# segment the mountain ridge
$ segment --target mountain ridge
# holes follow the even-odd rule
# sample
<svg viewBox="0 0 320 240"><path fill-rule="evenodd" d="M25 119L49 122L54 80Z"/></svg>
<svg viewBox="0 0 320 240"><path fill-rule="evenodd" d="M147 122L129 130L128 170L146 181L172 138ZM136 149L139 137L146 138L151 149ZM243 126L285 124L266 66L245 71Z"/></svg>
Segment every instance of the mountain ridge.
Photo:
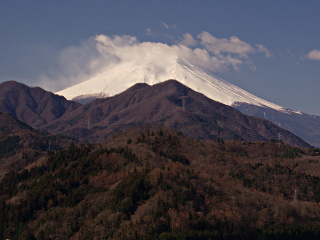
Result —
<svg viewBox="0 0 320 240"><path fill-rule="evenodd" d="M151 64L150 62L148 66L144 61L135 61L127 63L127 62L117 67L112 68L103 75L98 75L88 80L55 93L64 96L70 100L80 95L93 94L99 94L104 93L104 96L112 96L123 91L137 83L141 83L143 82L151 85L171 79L176 80L198 92L202 93L213 100L218 101L227 105L231 105L236 102L245 102L261 106L265 106L280 110L286 110L281 106L277 105L257 97L242 89L222 79L217 77L201 68L194 65L185 59L179 57L172 66L161 71ZM113 83L117 81L117 85Z"/></svg>
<svg viewBox="0 0 320 240"><path fill-rule="evenodd" d="M292 111L288 113L274 110L275 109L265 108L243 103L239 103L232 106L242 112L243 114L257 116L267 120L271 121L280 126L299 136L305 140L313 146L320 147L320 116L310 115L305 113L297 112Z"/></svg>
<svg viewBox="0 0 320 240"><path fill-rule="evenodd" d="M268 141L271 139L278 138L278 133L282 132L282 139L286 141L290 144L311 147L303 141L287 131L261 118L245 116L235 109L231 107L213 100L207 97L203 94L197 92L175 80L169 80L151 86L144 84L138 84L117 95L103 99L97 99L54 121L44 126L44 129L54 133L64 134L84 140L90 135L92 139L99 139L100 142L105 141L110 137L113 132L125 130L133 126L146 124L157 125L161 125L174 128L184 132L187 136L197 138L203 138L244 139L250 141Z"/></svg>
<svg viewBox="0 0 320 240"><path fill-rule="evenodd" d="M8 112L20 120L29 125L35 128L39 128L49 122L55 119L60 117L64 114L72 111L81 105L81 104L67 100L63 97L47 91L39 87L30 87L24 84L14 81L8 81L0 84L0 111L4 112Z"/></svg>
<svg viewBox="0 0 320 240"><path fill-rule="evenodd" d="M94 94L99 94L102 96L112 96L121 92L130 87L136 83L143 82L152 85L170 79L174 79L196 91L200 92L210 98L235 108L246 114L260 117L264 117L263 112L272 112L278 117L271 116L267 119L284 127L288 130L299 136L314 146L320 147L320 134L314 134L320 132L320 118L316 118L312 121L309 120L311 115L285 108L267 101L255 96L244 90L222 79L217 77L213 74L198 67L194 64L184 59L180 58L173 62L171 66L164 69L160 68L154 63L143 60L138 60L122 63L111 68L102 75L98 75L86 81L58 92L57 94L66 96L67 99L79 100L76 96L81 95L80 102L89 102ZM247 111L244 107L250 105L254 108L260 108L260 111Z"/></svg>
<svg viewBox="0 0 320 240"><path fill-rule="evenodd" d="M11 171L9 170L19 171L28 166L32 167L38 164L42 165L45 155L49 152L64 148L65 148L71 144L72 140L61 136L55 136L46 132L41 132L34 129L28 125L22 122L9 113L5 112L0 112L0 180L5 173Z"/></svg>
<svg viewBox="0 0 320 240"><path fill-rule="evenodd" d="M114 96L102 99L97 99L84 105L67 100L63 96L58 96L37 87L33 88L13 81L2 83L0 87L0 111L7 111L23 122L37 129L43 129L55 134L64 134L85 141L105 141L115 133L127 130L133 126L142 125L164 125L185 132L189 137L201 138L244 139L250 141L278 139L280 131L281 138L291 144L306 147L312 147L299 138L268 122L258 118L244 116L237 110L209 98L205 95L195 91L176 80L169 80L151 86L145 83L139 83Z"/></svg>

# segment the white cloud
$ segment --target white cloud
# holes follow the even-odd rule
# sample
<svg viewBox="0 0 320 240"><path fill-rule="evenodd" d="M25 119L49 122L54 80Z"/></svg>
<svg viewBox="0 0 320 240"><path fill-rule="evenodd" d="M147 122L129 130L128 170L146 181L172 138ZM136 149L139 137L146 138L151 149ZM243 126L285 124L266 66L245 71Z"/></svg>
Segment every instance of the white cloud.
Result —
<svg viewBox="0 0 320 240"><path fill-rule="evenodd" d="M113 62L116 60L111 58L111 56L101 55L97 47L93 36L87 40L83 42L78 46L72 46L64 49L58 54L56 62L53 65L51 70L41 73L38 78L41 86L52 91L55 91L62 88L72 85L76 84L89 78L102 67L103 63Z"/></svg>
<svg viewBox="0 0 320 240"><path fill-rule="evenodd" d="M181 45L187 46L188 47L192 47L196 45L197 45L197 41L195 40L191 34L187 33L186 32L183 36L183 39L178 43Z"/></svg>
<svg viewBox="0 0 320 240"><path fill-rule="evenodd" d="M96 42L102 44L111 48L122 47L134 44L139 42L138 41L137 38L132 36L127 35L119 36L115 36L111 37L104 35L100 34L102 35L97 35L95 38Z"/></svg>
<svg viewBox="0 0 320 240"><path fill-rule="evenodd" d="M175 24L170 26L170 25L163 21L161 21L161 26L167 30L170 29L176 29L177 27L177 25Z"/></svg>
<svg viewBox="0 0 320 240"><path fill-rule="evenodd" d="M142 61L146 61L151 66L161 69L167 68L172 66L178 58L185 58L193 62L198 66L211 71L217 72L227 69L221 65L229 65L231 63L223 62L217 58L210 55L206 50L202 49L192 49L186 46L172 45L168 45L163 43L147 42L125 41L128 44L121 45L117 45L113 43L109 37L103 35L104 41L101 41L102 36L97 36L96 40L97 42L97 48L102 55L106 55L110 59L115 59L113 63L124 62L131 61L135 59L139 59Z"/></svg>
<svg viewBox="0 0 320 240"><path fill-rule="evenodd" d="M186 58L189 61L194 64L194 65L213 72L220 72L225 71L227 70L227 66L231 64L228 63L223 61L215 56L211 56L205 49L195 48L197 49L192 49L186 46L180 46L179 53L180 57Z"/></svg>
<svg viewBox="0 0 320 240"><path fill-rule="evenodd" d="M162 21L161 23L162 27L166 28L164 29L169 29L169 25L166 23Z"/></svg>
<svg viewBox="0 0 320 240"><path fill-rule="evenodd" d="M178 58L184 58L196 66L212 72L218 72L227 71L230 67L239 72L241 66L248 65L253 71L255 67L249 55L258 52L264 52L267 58L269 55L269 51L261 45L256 45L258 49L254 49L251 45L242 41L236 37L232 37L229 39L219 39L206 32L202 32L198 37L204 47L200 47L192 35L188 33L184 34L182 40L177 44L170 45L158 42L139 42L137 38L132 36L113 36L99 35L92 37L80 45L66 48L60 54L57 70L41 75L42 81L42 85L53 91L56 91L81 82L103 73L118 65L133 62L145 62L146 66L160 75L165 72L173 66ZM146 31L151 33L151 29Z"/></svg>
<svg viewBox="0 0 320 240"><path fill-rule="evenodd" d="M204 31L205 32L203 32L197 36L201 41L201 45L202 45L209 51L217 55L221 54L222 53L227 53L236 54L240 56L238 57L244 57L244 58L248 57L249 54L254 53L254 48L249 44L242 41L238 38L234 36L231 36L229 40L225 38L219 39L213 36L209 33Z"/></svg>
<svg viewBox="0 0 320 240"><path fill-rule="evenodd" d="M151 30L151 28L147 28L146 31L146 35L149 36L153 36L153 34Z"/></svg>
<svg viewBox="0 0 320 240"><path fill-rule="evenodd" d="M234 58L229 55L228 55L224 57L221 57L221 61L223 61L223 63L227 65L231 65L237 72L238 70L239 72L240 68L239 66L243 64L243 63L240 59Z"/></svg>
<svg viewBox="0 0 320 240"><path fill-rule="evenodd" d="M310 60L316 60L320 61L320 50L315 49L309 52L309 53L305 55L305 59L306 58Z"/></svg>
<svg viewBox="0 0 320 240"><path fill-rule="evenodd" d="M265 57L270 58L274 55L267 49L267 48L260 44L256 44L257 47L259 52L261 52L265 53Z"/></svg>

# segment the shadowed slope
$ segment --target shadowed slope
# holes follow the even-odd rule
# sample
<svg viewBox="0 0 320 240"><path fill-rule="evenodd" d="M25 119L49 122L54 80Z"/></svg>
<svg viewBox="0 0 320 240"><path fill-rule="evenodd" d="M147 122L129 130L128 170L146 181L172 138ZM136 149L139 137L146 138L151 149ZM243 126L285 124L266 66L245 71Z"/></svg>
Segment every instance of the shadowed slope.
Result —
<svg viewBox="0 0 320 240"><path fill-rule="evenodd" d="M144 84L138 84L118 95L104 99L98 99L83 106L44 127L54 133L59 133L80 139L97 142L106 140L113 134L127 129L133 126L146 124L149 125L161 125L177 129L183 132L188 136L200 139L216 138L231 139L242 139L250 141L255 141L259 140L266 141L277 137L281 132L281 138L290 144L305 147L311 147L299 138L275 125L268 121L255 117L249 117L228 106L212 100L174 80L170 80L151 86Z"/></svg>
<svg viewBox="0 0 320 240"><path fill-rule="evenodd" d="M46 161L44 156L50 151L61 149L70 146L71 140L65 137L52 135L44 132L40 132L33 129L29 126L23 123L10 114L6 113L0 112L0 178L7 172L11 170L18 171L23 169L28 166L32 167L36 164L42 165Z"/></svg>
<svg viewBox="0 0 320 240"><path fill-rule="evenodd" d="M29 87L23 84L13 81L8 81L0 84L0 111L4 112L8 112L23 122L35 128L38 128L45 124L58 118L59 118L66 113L70 112L77 108L81 106L81 104L74 102L66 100L65 98L46 91L38 87Z"/></svg>

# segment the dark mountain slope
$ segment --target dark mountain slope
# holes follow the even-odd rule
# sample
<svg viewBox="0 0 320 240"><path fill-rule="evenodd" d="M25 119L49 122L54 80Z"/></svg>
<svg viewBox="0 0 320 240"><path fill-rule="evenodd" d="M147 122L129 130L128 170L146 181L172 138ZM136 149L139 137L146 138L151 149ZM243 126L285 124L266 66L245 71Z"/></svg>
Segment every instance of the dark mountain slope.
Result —
<svg viewBox="0 0 320 240"><path fill-rule="evenodd" d="M0 111L4 112L8 112L23 122L35 128L39 128L44 125L81 106L81 104L74 102L66 100L65 98L46 91L38 87L29 87L23 84L13 81L8 81L0 84Z"/></svg>
<svg viewBox="0 0 320 240"><path fill-rule="evenodd" d="M171 80L151 86L142 84L136 85L122 93L110 98L96 100L80 107L43 127L53 133L65 134L75 138L97 142L105 141L113 134L127 129L133 126L146 124L149 125L161 125L177 129L189 136L200 139L216 138L229 139L242 139L250 141L267 141L276 137L280 134L282 139L290 144L305 147L311 147L307 143L285 130L270 122L260 118L247 116L241 113L237 110L208 98L202 94L198 93L174 80Z"/></svg>
<svg viewBox="0 0 320 240"><path fill-rule="evenodd" d="M10 114L6 112L0 112L0 132L3 134L7 133L16 132L24 130L28 130L32 131L32 128L28 125L20 121L14 117Z"/></svg>
<svg viewBox="0 0 320 240"><path fill-rule="evenodd" d="M39 132L18 120L10 114L0 112L0 178L7 172L11 170L18 171L28 166L31 166L36 161L41 165L45 159L41 159L50 151L61 149L68 147L71 143L71 140L67 138L59 136L54 136L44 132Z"/></svg>

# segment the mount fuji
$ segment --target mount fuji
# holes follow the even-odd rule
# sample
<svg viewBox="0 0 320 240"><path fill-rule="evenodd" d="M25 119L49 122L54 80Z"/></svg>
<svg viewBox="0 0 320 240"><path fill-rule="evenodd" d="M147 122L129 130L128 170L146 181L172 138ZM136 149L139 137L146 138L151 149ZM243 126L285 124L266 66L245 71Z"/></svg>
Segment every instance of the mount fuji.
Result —
<svg viewBox="0 0 320 240"><path fill-rule="evenodd" d="M122 63L109 70L86 81L73 86L56 93L65 97L69 100L73 100L81 102L94 98L100 98L112 96L122 92L137 83L145 83L151 85L171 79L176 80L196 91L201 93L214 100L230 106L238 102L250 104L263 107L268 107L276 110L285 111L289 111L282 107L259 98L229 83L198 67L187 60L179 57L170 67L160 69L157 65L147 61L134 61Z"/></svg>
<svg viewBox="0 0 320 240"><path fill-rule="evenodd" d="M160 63L156 63L146 59L135 59L130 61L118 63L111 67L107 70L86 81L70 87L56 93L63 96L69 100L73 100L82 103L86 103L97 98L103 98L113 96L118 94L138 83L145 83L152 85L171 79L176 80L197 92L201 93L211 99L233 107L239 110L243 113L260 117L267 119L292 132L314 146L320 147L320 117L306 114L299 111L294 111L283 107L260 98L224 80L217 77L210 72L198 67L196 63L181 57L172 60L171 64L164 65Z"/></svg>

